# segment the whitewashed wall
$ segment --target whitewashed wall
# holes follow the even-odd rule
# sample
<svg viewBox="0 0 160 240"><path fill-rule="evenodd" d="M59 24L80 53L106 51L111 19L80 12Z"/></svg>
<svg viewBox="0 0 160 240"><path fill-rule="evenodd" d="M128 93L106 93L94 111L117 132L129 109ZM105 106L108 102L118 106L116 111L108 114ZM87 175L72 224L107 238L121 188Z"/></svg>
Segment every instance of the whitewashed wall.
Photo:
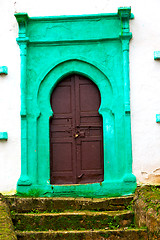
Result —
<svg viewBox="0 0 160 240"><path fill-rule="evenodd" d="M34 0L0 0L0 66L8 66L8 76L0 76L0 132L8 131L8 141L0 141L0 192L7 193L14 193L16 189L16 184L20 174L20 82L20 59L19 48L16 42L16 38L18 34L18 27L14 15L15 12L26 12L31 16L44 16L84 14L108 13L117 12L118 7L125 6L131 6L135 18L130 23L133 36L130 45L130 75L131 85L132 137L133 159L133 171L140 183L160 183L160 124L156 123L156 114L160 113L160 61L154 61L154 51L160 50L160 13L159 15L160 4L160 0L83 0L79 1L71 0Z"/></svg>

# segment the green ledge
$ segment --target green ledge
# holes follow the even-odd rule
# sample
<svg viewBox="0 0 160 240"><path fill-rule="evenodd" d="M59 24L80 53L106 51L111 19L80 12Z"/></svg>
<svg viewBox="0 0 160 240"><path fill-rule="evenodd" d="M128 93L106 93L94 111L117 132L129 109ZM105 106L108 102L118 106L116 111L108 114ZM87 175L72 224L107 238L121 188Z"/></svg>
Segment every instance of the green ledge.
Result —
<svg viewBox="0 0 160 240"><path fill-rule="evenodd" d="M0 132L0 140L7 140L8 138L8 133L6 132Z"/></svg>

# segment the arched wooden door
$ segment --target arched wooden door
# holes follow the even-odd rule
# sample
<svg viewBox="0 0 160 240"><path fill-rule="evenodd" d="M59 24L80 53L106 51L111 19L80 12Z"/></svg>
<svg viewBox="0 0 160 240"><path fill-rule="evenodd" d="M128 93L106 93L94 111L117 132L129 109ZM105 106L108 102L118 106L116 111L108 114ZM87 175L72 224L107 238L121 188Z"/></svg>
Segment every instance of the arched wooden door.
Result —
<svg viewBox="0 0 160 240"><path fill-rule="evenodd" d="M50 122L50 170L51 184L69 184L92 183L103 181L104 170L103 169L104 164L103 159L103 138L102 119L98 112L100 104L100 94L98 88L91 80L79 75L74 75L67 77L57 85L51 96L51 105L54 115Z"/></svg>

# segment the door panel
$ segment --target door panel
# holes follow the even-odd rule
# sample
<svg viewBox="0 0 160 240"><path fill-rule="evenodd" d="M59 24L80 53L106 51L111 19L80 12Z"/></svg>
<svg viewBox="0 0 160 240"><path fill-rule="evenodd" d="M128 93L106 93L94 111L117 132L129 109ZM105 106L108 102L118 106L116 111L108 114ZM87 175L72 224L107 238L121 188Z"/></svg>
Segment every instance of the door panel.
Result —
<svg viewBox="0 0 160 240"><path fill-rule="evenodd" d="M57 172L70 171L72 171L72 144L70 143L64 142L66 143L60 142L58 143L54 143L53 159L57 158L57 161L53 161L53 171L55 168ZM62 150L63 148L63 152Z"/></svg>
<svg viewBox="0 0 160 240"><path fill-rule="evenodd" d="M55 92L53 96L52 100L54 103L54 113L56 114L60 114L71 113L71 86L65 86L61 85L55 89ZM63 99L62 97L63 95ZM56 102L55 100L56 98ZM64 100L65 98L65 102Z"/></svg>
<svg viewBox="0 0 160 240"><path fill-rule="evenodd" d="M99 160L98 162L97 159L99 159L100 155L100 142L96 141L94 143L93 139L92 141L82 141L81 149L82 155L82 170L90 170L101 169L101 165Z"/></svg>
<svg viewBox="0 0 160 240"><path fill-rule="evenodd" d="M87 111L92 112L92 111L95 112L95 111L97 112L99 108L100 103L97 94L97 89L94 88L93 85L85 83L86 84L79 84L79 94L80 100L79 98L80 102L79 105L81 113L82 112L89 112ZM97 97L92 98L92 96L96 96Z"/></svg>
<svg viewBox="0 0 160 240"><path fill-rule="evenodd" d="M51 96L51 104L53 111L54 115L50 122L50 166L51 170L50 171L51 183L53 184L76 183L75 176L75 168L76 170L75 162L76 164L74 151L75 147L75 142L73 138L73 129L74 115L73 108L74 110L73 92L74 86L71 78L67 78L58 84L54 90Z"/></svg>
<svg viewBox="0 0 160 240"><path fill-rule="evenodd" d="M54 115L50 122L50 145L51 177L51 184L69 184L98 182L103 181L103 138L102 119L98 112L100 104L100 95L99 91L93 82L88 79L78 75L73 75L66 78L57 85L51 96L51 104L54 114Z"/></svg>

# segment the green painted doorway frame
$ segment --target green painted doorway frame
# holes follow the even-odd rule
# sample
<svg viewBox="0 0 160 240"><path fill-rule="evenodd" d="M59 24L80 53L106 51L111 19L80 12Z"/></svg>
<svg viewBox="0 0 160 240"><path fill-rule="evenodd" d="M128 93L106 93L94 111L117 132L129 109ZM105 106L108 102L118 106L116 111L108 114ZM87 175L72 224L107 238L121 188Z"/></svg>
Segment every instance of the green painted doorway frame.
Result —
<svg viewBox="0 0 160 240"><path fill-rule="evenodd" d="M105 14L74 16L46 17L30 17L25 13L16 13L15 16L19 25L19 37L16 39L20 47L21 63L21 175L17 185L17 190L18 194L42 196L71 196L96 197L119 196L133 193L136 187L136 179L132 172L132 156L131 137L130 114L129 63L129 42L132 36L129 30L129 19L133 18L130 7L119 8L117 14ZM99 89L101 96L101 105L99 111L103 119L103 138L104 160L104 181L100 183L85 184L77 185L50 185L50 157L49 134L49 120L53 115L50 103L50 97L53 90L57 83L70 74L79 74L85 76L93 81Z"/></svg>

